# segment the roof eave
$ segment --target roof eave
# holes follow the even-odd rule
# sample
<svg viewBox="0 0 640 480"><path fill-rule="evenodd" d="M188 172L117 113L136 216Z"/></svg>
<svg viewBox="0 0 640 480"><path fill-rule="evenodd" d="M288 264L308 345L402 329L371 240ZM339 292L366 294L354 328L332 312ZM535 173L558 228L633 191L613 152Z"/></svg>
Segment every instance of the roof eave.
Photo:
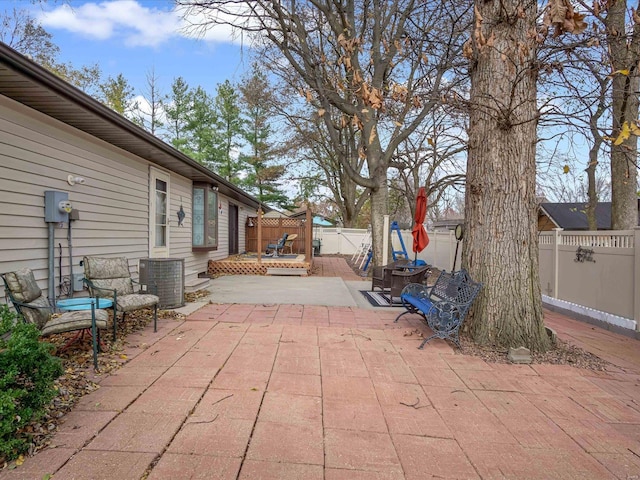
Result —
<svg viewBox="0 0 640 480"><path fill-rule="evenodd" d="M81 125L72 123L56 116L55 111L44 111L18 95L13 96L0 88L0 93L21 103L99 138L157 165L168 169L186 177L193 181L210 182L216 184L221 193L231 198L255 208L261 205L266 211L271 210L257 199L197 162L165 142L143 129L57 76L4 44L0 41L0 63L5 65L14 72L41 88L54 93L63 101L76 106L108 125L123 132L140 143L135 148L119 145L92 132L83 129ZM142 155L140 151L147 148L149 153Z"/></svg>

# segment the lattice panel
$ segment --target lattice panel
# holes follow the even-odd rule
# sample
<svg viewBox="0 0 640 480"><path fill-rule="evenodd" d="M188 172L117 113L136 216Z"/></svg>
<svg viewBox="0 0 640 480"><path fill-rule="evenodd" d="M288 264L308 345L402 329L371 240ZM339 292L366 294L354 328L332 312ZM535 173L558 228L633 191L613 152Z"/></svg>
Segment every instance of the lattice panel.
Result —
<svg viewBox="0 0 640 480"><path fill-rule="evenodd" d="M256 217L251 217L251 222L247 222L245 229L245 248L247 252L255 252L260 251L264 253L268 244L275 244L282 238L284 233L298 235L292 247L292 252L302 254L306 253L306 230L303 222L297 219L285 218L264 218L261 226L262 234L262 241L260 246L258 246L257 238L258 234L257 221Z"/></svg>
<svg viewBox="0 0 640 480"><path fill-rule="evenodd" d="M309 275L311 271L311 263L304 262L300 263L284 262L270 261L267 263L249 262L217 261L209 260L207 271L208 275L233 274L240 275L266 275L268 268L304 268Z"/></svg>
<svg viewBox="0 0 640 480"><path fill-rule="evenodd" d="M303 226L303 222L299 219L285 218L268 218L262 217L261 223L263 227L280 227L297 228ZM250 217L254 225L257 225L257 217Z"/></svg>

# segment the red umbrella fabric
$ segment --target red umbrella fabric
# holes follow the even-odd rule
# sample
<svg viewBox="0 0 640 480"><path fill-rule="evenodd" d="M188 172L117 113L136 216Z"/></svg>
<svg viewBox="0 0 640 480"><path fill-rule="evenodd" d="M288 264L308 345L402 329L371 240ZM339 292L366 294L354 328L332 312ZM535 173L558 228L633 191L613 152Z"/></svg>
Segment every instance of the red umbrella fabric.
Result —
<svg viewBox="0 0 640 480"><path fill-rule="evenodd" d="M427 203L426 193L424 187L420 187L416 201L415 224L412 230L413 240L413 252L418 253L425 249L429 243L429 238L423 223L426 215Z"/></svg>

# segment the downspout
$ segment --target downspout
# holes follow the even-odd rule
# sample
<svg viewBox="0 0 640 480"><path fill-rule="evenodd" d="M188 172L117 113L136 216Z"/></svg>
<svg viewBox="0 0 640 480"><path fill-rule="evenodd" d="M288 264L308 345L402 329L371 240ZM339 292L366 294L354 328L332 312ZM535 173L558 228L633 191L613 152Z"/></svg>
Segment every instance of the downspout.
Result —
<svg viewBox="0 0 640 480"><path fill-rule="evenodd" d="M54 238L55 232L54 228L55 226L54 222L47 222L48 228L48 297L50 305L55 305L55 240Z"/></svg>
<svg viewBox="0 0 640 480"><path fill-rule="evenodd" d="M68 228L68 243L69 265L69 289L67 295L70 299L73 295L74 291L74 281L73 266L72 243L72 216L70 213L69 217Z"/></svg>

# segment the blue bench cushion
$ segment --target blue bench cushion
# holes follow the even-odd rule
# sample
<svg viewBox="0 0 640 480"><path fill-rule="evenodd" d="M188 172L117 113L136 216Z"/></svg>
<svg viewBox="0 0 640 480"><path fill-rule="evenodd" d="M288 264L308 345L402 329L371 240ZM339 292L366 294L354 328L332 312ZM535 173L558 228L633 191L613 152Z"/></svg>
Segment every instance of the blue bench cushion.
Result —
<svg viewBox="0 0 640 480"><path fill-rule="evenodd" d="M433 304L429 299L425 298L419 298L406 294L402 294L401 299L405 302L412 305L412 306L426 314L431 308Z"/></svg>

